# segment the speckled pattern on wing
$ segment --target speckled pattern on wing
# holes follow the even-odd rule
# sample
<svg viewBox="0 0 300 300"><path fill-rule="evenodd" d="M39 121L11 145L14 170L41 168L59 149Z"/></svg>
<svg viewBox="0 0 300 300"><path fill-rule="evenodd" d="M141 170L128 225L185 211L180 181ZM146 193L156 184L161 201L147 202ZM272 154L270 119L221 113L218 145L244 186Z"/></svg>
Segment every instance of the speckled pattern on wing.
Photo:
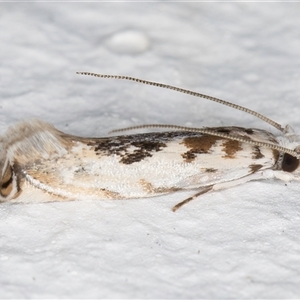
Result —
<svg viewBox="0 0 300 300"><path fill-rule="evenodd" d="M272 169L276 164L278 157L278 153L272 149L262 148L246 143L194 132L177 131L159 132L118 136L103 138L85 138L68 135L41 121L35 121L20 124L8 130L8 143L5 149L7 158L2 164L12 168L13 172L4 172L1 189L2 198L19 202L30 201L34 198L38 201L72 200L79 199L125 199L156 196L184 189L197 189L241 178L259 170ZM242 136L253 140L276 141L273 135L265 131L235 127L211 128L235 136ZM46 193L47 197L41 197L42 192Z"/></svg>

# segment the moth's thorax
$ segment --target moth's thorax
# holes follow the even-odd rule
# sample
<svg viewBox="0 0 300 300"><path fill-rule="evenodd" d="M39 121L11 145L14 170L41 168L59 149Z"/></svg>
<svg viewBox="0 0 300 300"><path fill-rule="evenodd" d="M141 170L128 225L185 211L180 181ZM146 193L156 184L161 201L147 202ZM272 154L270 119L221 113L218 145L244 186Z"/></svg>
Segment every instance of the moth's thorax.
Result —
<svg viewBox="0 0 300 300"><path fill-rule="evenodd" d="M21 122L14 126L9 127L3 138L2 146L0 152L0 176L0 200L5 201L15 198L18 196L22 189L21 187L24 181L22 171L25 166L31 166L38 162L52 158L67 153L68 149L70 143L62 137L62 133L49 124L38 120L33 120L28 122Z"/></svg>
<svg viewBox="0 0 300 300"><path fill-rule="evenodd" d="M67 152L69 142L61 136L64 135L48 123L37 120L33 120L28 122L22 122L8 129L5 135L7 143L3 146L7 156L12 162L16 161L21 164L25 164L33 160L43 159L47 159L55 155L60 155Z"/></svg>

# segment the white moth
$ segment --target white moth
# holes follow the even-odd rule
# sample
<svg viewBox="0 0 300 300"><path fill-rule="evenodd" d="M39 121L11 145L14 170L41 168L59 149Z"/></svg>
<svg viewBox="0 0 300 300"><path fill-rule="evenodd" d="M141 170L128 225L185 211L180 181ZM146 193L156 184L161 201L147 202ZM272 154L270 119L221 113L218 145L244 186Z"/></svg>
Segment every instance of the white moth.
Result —
<svg viewBox="0 0 300 300"><path fill-rule="evenodd" d="M174 206L173 212L184 204L204 193L237 185L252 180L275 178L287 181L300 178L299 162L300 150L299 136L295 135L290 127L283 128L273 121L249 109L212 97L175 87L124 76L104 75L78 71L79 74L107 78L124 79L174 90L221 103L246 112L258 117L279 129L279 134L275 135L265 130L237 127L193 128L170 125L144 125L118 130L116 132L127 130L145 128L162 128L168 131L97 138L87 138L70 135L62 132L45 122L38 120L23 122L9 128L0 139L0 202L25 203L55 201L97 199L125 199L151 197L170 193L180 190L196 190L194 195Z"/></svg>

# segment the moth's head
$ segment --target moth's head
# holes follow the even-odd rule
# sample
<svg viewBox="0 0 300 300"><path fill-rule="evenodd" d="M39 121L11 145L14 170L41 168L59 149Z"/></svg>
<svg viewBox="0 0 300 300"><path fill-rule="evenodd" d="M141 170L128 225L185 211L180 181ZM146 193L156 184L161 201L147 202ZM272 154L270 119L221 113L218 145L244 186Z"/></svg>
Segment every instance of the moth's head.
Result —
<svg viewBox="0 0 300 300"><path fill-rule="evenodd" d="M283 171L290 174L288 181L289 180L292 178L296 180L300 180L300 158L295 156L293 156L287 153L285 153L279 156L279 160L280 164L279 163L279 168ZM294 150L294 152L300 154L300 146L297 146Z"/></svg>
<svg viewBox="0 0 300 300"><path fill-rule="evenodd" d="M279 152L278 159L277 167L281 170L285 172L289 173L296 179L300 179L300 140L298 135L295 135L290 127L286 127L289 131L283 135L275 137L281 147L283 147L283 150L289 150L290 152L287 151Z"/></svg>
<svg viewBox="0 0 300 300"><path fill-rule="evenodd" d="M9 160L10 159L3 159L5 160L1 160L0 167L0 202L3 202L8 201L18 196L18 195L20 191L18 181L18 179L14 171L13 166Z"/></svg>

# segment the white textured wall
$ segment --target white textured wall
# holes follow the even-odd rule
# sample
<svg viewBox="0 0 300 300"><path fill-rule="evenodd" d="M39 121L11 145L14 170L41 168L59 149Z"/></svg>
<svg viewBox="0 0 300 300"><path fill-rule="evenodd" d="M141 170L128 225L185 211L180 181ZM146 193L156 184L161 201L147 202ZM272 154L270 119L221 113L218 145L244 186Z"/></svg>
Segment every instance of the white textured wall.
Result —
<svg viewBox="0 0 300 300"><path fill-rule="evenodd" d="M77 76L74 71L89 71L136 76L192 89L244 105L265 114L283 124L289 124L300 130L299 87L300 3L88 3L0 3L0 132L4 132L8 126L22 119L38 117L69 133L90 136L100 136L115 128L148 123L164 123L195 126L241 125L271 129L269 126L247 115L194 98L137 84ZM0 204L0 298L233 298L300 298L300 212L298 183L285 184L277 181L247 183L238 187L206 195L190 203L174 214L171 207L190 193L179 193L157 198L121 201L77 202L24 205Z"/></svg>

